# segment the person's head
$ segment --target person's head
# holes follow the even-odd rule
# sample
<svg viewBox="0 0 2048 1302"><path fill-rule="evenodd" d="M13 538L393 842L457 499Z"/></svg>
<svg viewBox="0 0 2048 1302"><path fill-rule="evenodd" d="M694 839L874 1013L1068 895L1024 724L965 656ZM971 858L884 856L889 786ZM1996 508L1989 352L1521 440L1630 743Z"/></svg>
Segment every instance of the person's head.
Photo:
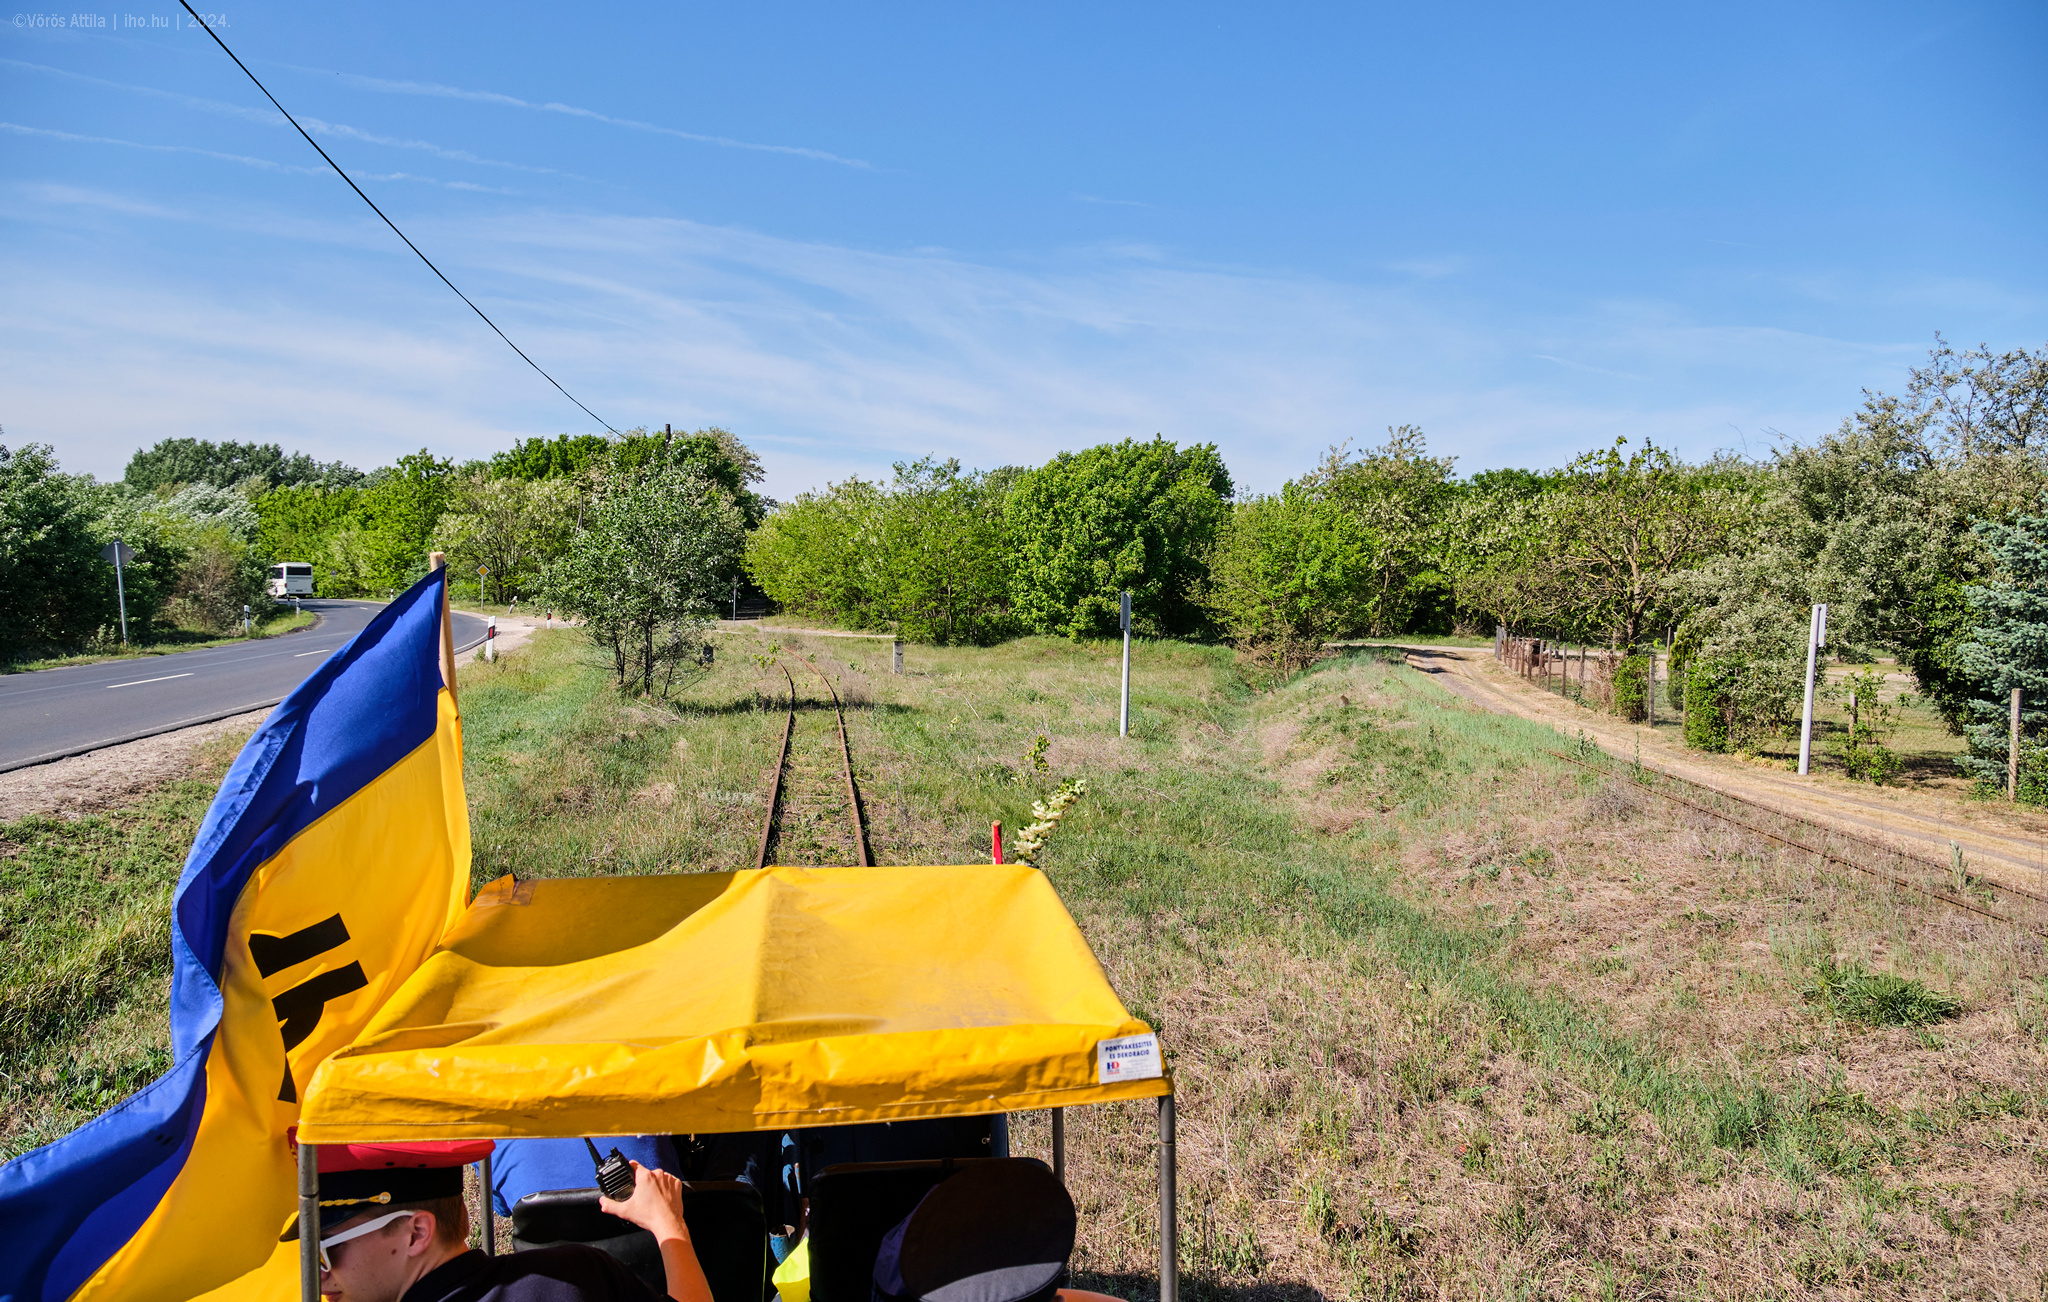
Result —
<svg viewBox="0 0 2048 1302"><path fill-rule="evenodd" d="M468 1218L464 1199L460 1195L376 1207L323 1230L320 1292L335 1302L398 1302L412 1283L441 1264L467 1250Z"/></svg>
<svg viewBox="0 0 2048 1302"><path fill-rule="evenodd" d="M397 1302L414 1281L467 1249L468 1217L462 1194L464 1165L487 1156L494 1146L489 1140L425 1143L324 1145L319 1148L321 1293L335 1302ZM296 1217L280 1236L287 1242L300 1238Z"/></svg>

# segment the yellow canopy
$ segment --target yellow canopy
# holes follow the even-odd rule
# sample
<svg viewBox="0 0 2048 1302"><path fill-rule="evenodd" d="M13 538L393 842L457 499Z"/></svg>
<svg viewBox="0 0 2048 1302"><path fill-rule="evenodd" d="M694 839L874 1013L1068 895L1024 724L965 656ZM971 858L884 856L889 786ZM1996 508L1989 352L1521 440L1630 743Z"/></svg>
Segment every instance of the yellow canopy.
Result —
<svg viewBox="0 0 2048 1302"><path fill-rule="evenodd" d="M402 1139L723 1132L1035 1109L1170 1094L1155 1039L1125 1010L1049 882L1035 868L1009 866L782 868L734 873L493 882L355 1040L321 1065L306 1089L300 1137L312 1143Z"/></svg>

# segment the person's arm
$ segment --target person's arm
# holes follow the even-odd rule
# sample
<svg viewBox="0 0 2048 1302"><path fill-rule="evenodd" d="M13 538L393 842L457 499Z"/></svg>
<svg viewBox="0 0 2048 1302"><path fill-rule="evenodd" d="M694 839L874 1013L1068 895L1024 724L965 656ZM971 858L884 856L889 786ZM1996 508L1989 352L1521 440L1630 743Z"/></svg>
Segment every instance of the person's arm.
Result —
<svg viewBox="0 0 2048 1302"><path fill-rule="evenodd" d="M712 1294L691 1242L683 1214L681 1181L668 1172L646 1168L634 1161L636 1183L632 1194L622 1203L600 1196L600 1209L651 1232L656 1238L664 1268L666 1291L675 1302L712 1302Z"/></svg>

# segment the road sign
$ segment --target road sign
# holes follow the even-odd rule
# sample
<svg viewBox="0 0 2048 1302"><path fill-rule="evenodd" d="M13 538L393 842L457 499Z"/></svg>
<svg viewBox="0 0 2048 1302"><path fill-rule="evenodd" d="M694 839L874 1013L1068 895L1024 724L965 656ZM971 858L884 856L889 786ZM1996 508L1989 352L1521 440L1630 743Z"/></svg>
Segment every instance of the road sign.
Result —
<svg viewBox="0 0 2048 1302"><path fill-rule="evenodd" d="M477 572L481 575L488 575L489 571L488 566L479 566Z"/></svg>
<svg viewBox="0 0 2048 1302"><path fill-rule="evenodd" d="M118 540L116 540L100 550L103 559L121 566L131 563L135 556L134 550Z"/></svg>

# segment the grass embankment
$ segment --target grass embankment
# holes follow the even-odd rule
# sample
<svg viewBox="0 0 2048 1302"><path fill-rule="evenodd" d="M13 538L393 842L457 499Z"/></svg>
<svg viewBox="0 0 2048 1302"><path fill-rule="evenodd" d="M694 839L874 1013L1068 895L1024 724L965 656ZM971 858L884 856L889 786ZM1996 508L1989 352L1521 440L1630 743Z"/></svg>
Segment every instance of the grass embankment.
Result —
<svg viewBox="0 0 2048 1302"><path fill-rule="evenodd" d="M885 864L984 860L993 817L1014 833L1060 777L1085 776L1091 789L1051 841L1045 864L1133 1011L1162 1027L1180 1087L1185 1256L1195 1294L1302 1297L2008 1295L2039 1290L2047 1225L2039 1197L2044 1005L2039 948L1964 915L1922 909L1710 824L1684 821L1636 788L1549 759L1556 735L1520 720L1477 712L1374 654L1341 657L1266 694L1248 689L1223 651L1162 643L1139 648L1132 739L1115 738L1117 647L1027 640L988 650L910 647L902 678L857 644L779 634L785 664L814 655L846 696L876 859ZM462 672L478 875L672 871L751 864L783 678L750 660L774 634L721 633L718 667L669 707L627 702L610 693L579 638L566 632ZM1082 1282L1141 1297L1155 1244L1150 1110L1132 1106L1069 1113L1070 1180L1082 1209ZM118 1021L142 1053L162 1023L160 983L103 1001L111 1013L41 1026L9 1072L11 1092L54 1126L85 1114L63 1101L69 1063L87 1063ZM844 841L822 788L779 850L785 862L842 862ZM797 769L831 762L829 711L803 711ZM0 830L10 873L51 859L17 826ZM142 831L109 825L96 864L148 851ZM10 975L37 972L43 947L9 921ZM1019 1151L1043 1151L1043 1118L1016 1124ZM1049 738L1044 774L1027 759L1038 734Z"/></svg>
<svg viewBox="0 0 2048 1302"><path fill-rule="evenodd" d="M0 660L0 673L16 673L97 663L110 660L139 659L238 643L255 638L272 637L310 627L318 618L311 612L297 611L289 606L266 606L255 610L256 626L252 635L215 633L205 630L160 625L152 629L149 643L138 641L128 646L70 654L49 655L16 661Z"/></svg>

